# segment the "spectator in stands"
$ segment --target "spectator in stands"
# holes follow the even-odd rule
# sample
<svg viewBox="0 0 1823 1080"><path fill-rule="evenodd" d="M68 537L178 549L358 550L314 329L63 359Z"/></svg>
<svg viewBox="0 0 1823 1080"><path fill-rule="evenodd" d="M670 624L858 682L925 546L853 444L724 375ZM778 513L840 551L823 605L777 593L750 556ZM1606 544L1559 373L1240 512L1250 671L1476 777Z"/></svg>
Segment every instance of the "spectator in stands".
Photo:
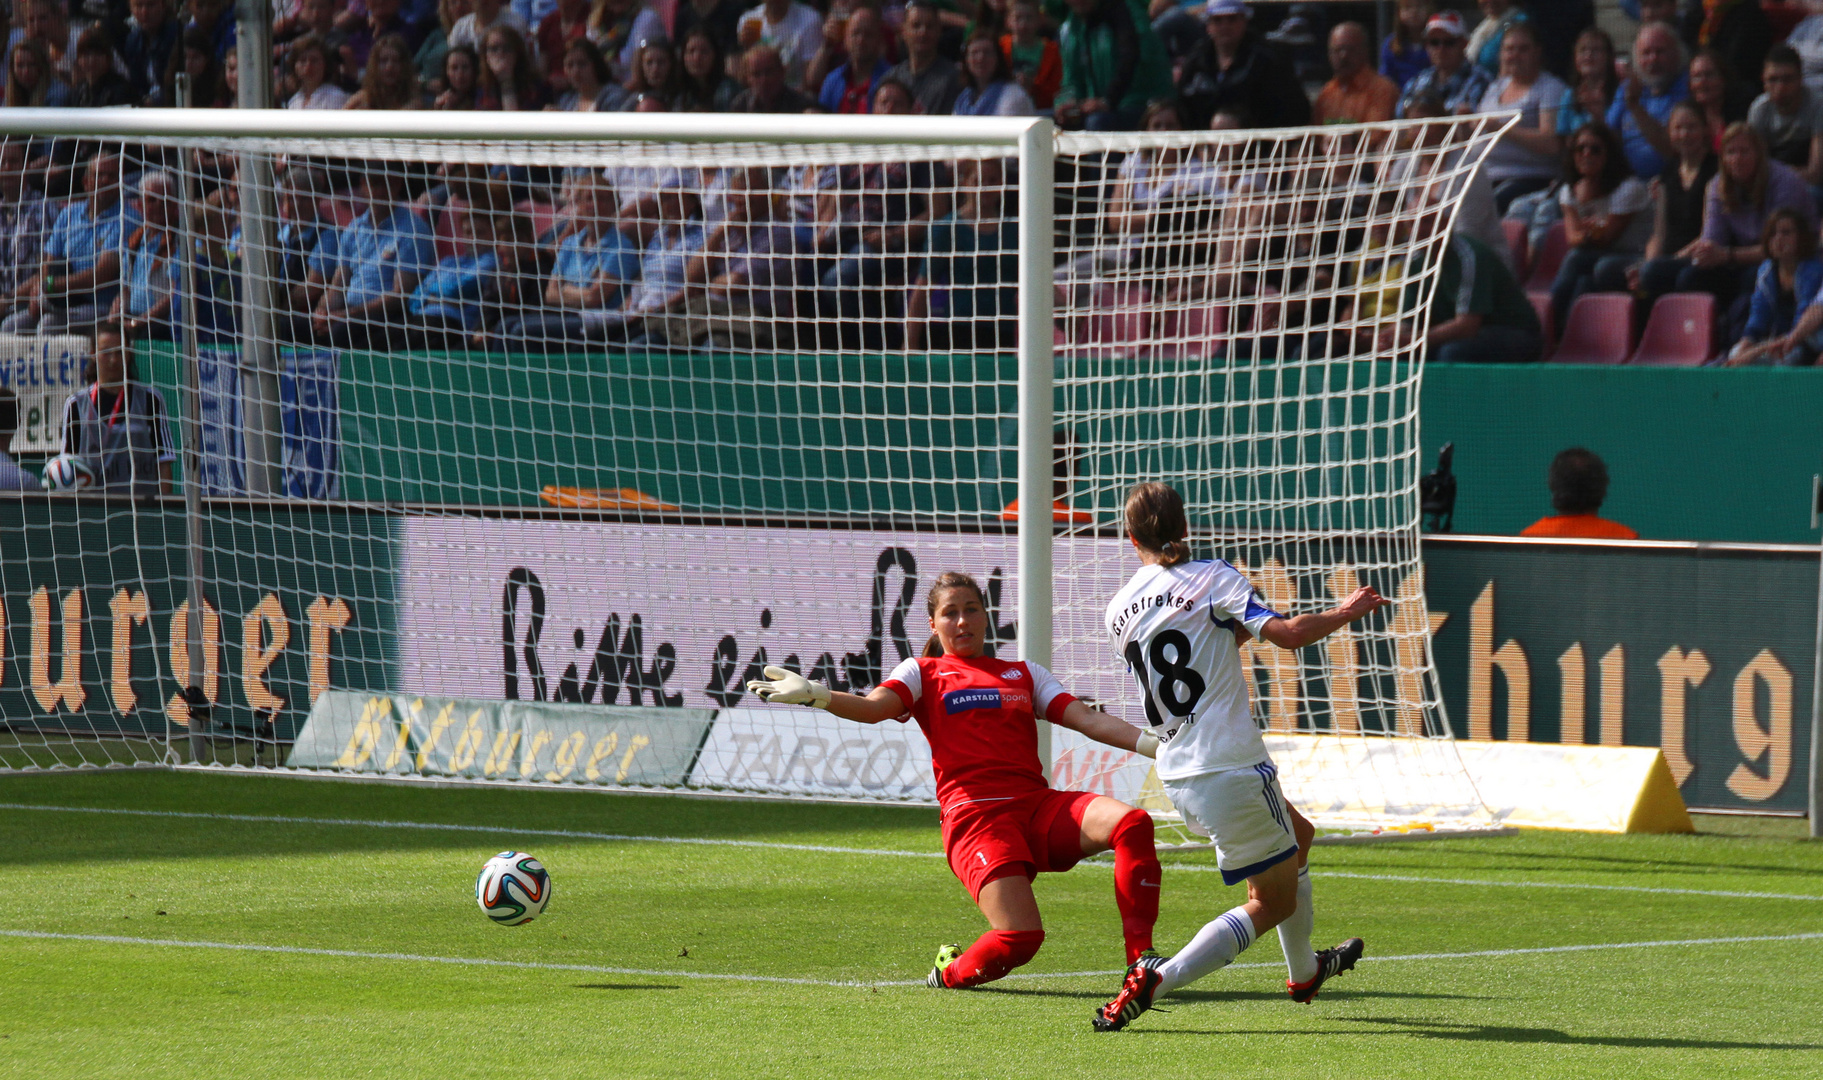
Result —
<svg viewBox="0 0 1823 1080"><path fill-rule="evenodd" d="M1814 232L1818 218L1815 202L1801 175L1790 167L1769 159L1763 139L1748 124L1736 123L1725 133L1718 174L1706 190L1703 230L1697 242L1688 249L1692 269L1680 277L1680 284L1714 294L1720 308L1730 311L1730 327L1738 330L1745 312L1733 304L1750 292L1759 265L1766 256L1761 240L1768 217L1775 209L1790 208L1800 212Z"/></svg>
<svg viewBox="0 0 1823 1080"><path fill-rule="evenodd" d="M1478 0L1478 6L1483 16L1471 35L1467 47L1467 57L1491 75L1499 75L1505 62L1502 53L1505 33L1514 26L1532 22L1529 13L1509 0ZM1534 35L1534 42L1540 42L1540 38ZM1539 61L1542 66L1542 50Z"/></svg>
<svg viewBox="0 0 1823 1080"><path fill-rule="evenodd" d="M449 35L458 21L470 13L472 0L438 0L436 25L425 28L425 37L413 57L420 77L433 94L441 94L445 87L442 82L445 70L445 58L450 48Z"/></svg>
<svg viewBox="0 0 1823 1080"><path fill-rule="evenodd" d="M105 31L98 27L92 27L82 33L77 46L75 79L72 85L70 105L83 108L112 107L134 103L138 97L127 79L116 71L113 45Z"/></svg>
<svg viewBox="0 0 1823 1080"><path fill-rule="evenodd" d="M687 269L687 279L698 288L688 307L693 317L687 338L694 342L707 337L714 346L740 348L793 347L798 339L794 324L801 287L815 284L814 238L810 229L794 227L785 217L767 168L752 167L735 170L729 185L726 218L706 239L703 251Z"/></svg>
<svg viewBox="0 0 1823 1080"><path fill-rule="evenodd" d="M563 67L569 44L579 40L586 40L590 7L588 0L557 0L555 6L536 26L533 36L535 51L544 66L544 73L554 93L560 96L571 89Z"/></svg>
<svg viewBox="0 0 1823 1080"><path fill-rule="evenodd" d="M139 216L120 196L120 157L103 150L90 159L82 181L87 197L71 201L59 214L44 245L43 258L25 310L6 319L0 330L17 333L37 328L41 332L86 332L111 305L119 289L120 253L124 237L139 227Z"/></svg>
<svg viewBox="0 0 1823 1080"><path fill-rule="evenodd" d="M168 10L168 0L131 0L127 32L119 47L119 57L140 104L155 106L170 104L163 98L166 70L180 41L181 29Z"/></svg>
<svg viewBox="0 0 1823 1080"><path fill-rule="evenodd" d="M1017 339L1017 223L1004 213L1005 175L1000 159L960 162L957 168L958 198L955 210L930 228L925 258L913 286L908 313L908 348L942 351L991 352L1013 349Z"/></svg>
<svg viewBox="0 0 1823 1080"><path fill-rule="evenodd" d="M519 36L522 44L532 32L524 18L503 0L472 0L472 10L453 24L448 35L448 46L467 45L477 50L478 55L485 55L485 40L489 30L503 26L512 30Z"/></svg>
<svg viewBox="0 0 1823 1080"><path fill-rule="evenodd" d="M1371 43L1366 31L1359 23L1345 22L1334 27L1329 36L1328 53L1333 75L1320 91L1313 104L1313 122L1320 124L1348 124L1385 122L1393 118L1399 95L1397 84L1373 71L1370 65Z"/></svg>
<svg viewBox="0 0 1823 1080"><path fill-rule="evenodd" d="M1624 282L1602 277L1596 285L1603 290L1633 292L1648 310L1664 293L1694 289L1699 283L1689 277L1692 255L1701 235L1708 188L1719 170L1719 158L1710 147L1701 113L1692 102L1684 102L1673 108L1668 126L1675 157L1657 179L1657 212L1654 232L1646 247L1644 260L1628 269Z"/></svg>
<svg viewBox="0 0 1823 1080"><path fill-rule="evenodd" d="M109 322L119 324L128 341L144 339L171 340L176 336L177 312L172 308L183 256L178 230L185 210L175 177L166 171L156 170L142 174L137 200L143 223L126 237L121 255L123 288L116 296L108 315Z"/></svg>
<svg viewBox="0 0 1823 1080"><path fill-rule="evenodd" d="M631 286L639 280L641 252L618 227L612 188L597 170L587 170L575 179L570 214L574 227L559 243L553 271L544 290L545 310L510 320L502 329L510 351L543 352L550 343L578 343L607 340L623 321L618 314Z"/></svg>
<svg viewBox="0 0 1823 1080"><path fill-rule="evenodd" d="M8 107L63 107L70 104L71 88L57 73L41 42L22 38L12 48L7 72L4 104Z"/></svg>
<svg viewBox="0 0 1823 1080"><path fill-rule="evenodd" d="M884 57L880 18L872 9L863 7L848 17L845 27L847 62L831 71L821 84L818 102L825 112L851 114L869 113L874 90L893 68Z"/></svg>
<svg viewBox="0 0 1823 1080"><path fill-rule="evenodd" d="M726 112L741 88L727 76L724 55L715 36L707 26L698 25L685 33L681 52L683 76L676 107L678 111L707 112Z"/></svg>
<svg viewBox="0 0 1823 1080"><path fill-rule="evenodd" d="M431 107L430 98L421 87L408 40L400 34L387 34L375 42L370 54L362 88L349 99L344 107L350 109L425 109Z"/></svg>
<svg viewBox="0 0 1823 1080"><path fill-rule="evenodd" d="M907 6L901 32L903 60L891 70L890 77L910 89L919 112L933 116L950 115L961 89L961 77L958 65L938 54L942 33L941 17L937 8L927 0L914 0ZM1106 0L1107 3L1119 3L1123 0Z"/></svg>
<svg viewBox="0 0 1823 1080"><path fill-rule="evenodd" d="M627 332L636 344L671 342L671 314L682 309L687 299L688 267L705 245L698 195L687 186L686 178L674 172L664 180L656 199L657 213L635 217L628 228L631 237L643 250L638 283L630 290L625 307ZM687 333L679 332L679 345L687 342Z"/></svg>
<svg viewBox="0 0 1823 1080"><path fill-rule="evenodd" d="M126 493L140 497L171 494L172 467L176 457L165 404L159 391L130 378L128 355L120 328L104 323L94 333L93 383L71 395L65 402L62 423L63 452L84 457L96 471L96 489L111 493Z"/></svg>
<svg viewBox="0 0 1823 1080"><path fill-rule="evenodd" d="M1054 109L1061 125L1096 131L1135 130L1149 101L1170 96L1170 67L1160 40L1145 20L1136 18L1134 6L1127 0L1067 0L1071 15L1060 30L1060 48L1063 58L1063 82Z"/></svg>
<svg viewBox="0 0 1823 1080"><path fill-rule="evenodd" d="M1802 59L1788 45L1778 45L1767 54L1762 77L1764 91L1753 101L1746 120L1765 142L1770 157L1799 171L1813 188L1823 183L1823 96L1812 92L1804 84Z"/></svg>
<svg viewBox="0 0 1823 1080"><path fill-rule="evenodd" d="M497 290L498 259L493 247L492 213L472 207L452 207L447 211L455 217L456 251L444 258L418 282L407 303L417 333L423 333L426 345L433 350L454 351L466 349L470 336L483 328L483 303Z"/></svg>
<svg viewBox="0 0 1823 1080"><path fill-rule="evenodd" d="M564 48L562 63L568 89L551 108L558 111L619 111L627 99L626 91L610 81L610 68L598 47L586 37L572 41Z"/></svg>
<svg viewBox="0 0 1823 1080"><path fill-rule="evenodd" d="M744 13L737 27L737 39L743 51L761 43L775 49L786 73L786 83L796 89L805 89L802 85L805 69L822 44L822 17L815 8L795 0L764 0L763 4Z"/></svg>
<svg viewBox="0 0 1823 1080"><path fill-rule="evenodd" d="M175 78L180 71L188 75L190 107L217 108L233 107L233 102L227 96L226 83L206 32L193 27L183 31L181 64L172 64L166 76L173 81L166 89L166 96L174 105L178 99L175 86Z"/></svg>
<svg viewBox="0 0 1823 1080"><path fill-rule="evenodd" d="M1591 451L1578 447L1559 452L1550 466L1547 481L1556 514L1544 517L1522 531L1521 536L1540 537L1608 539L1639 539L1634 529L1600 517L1598 511L1605 500L1609 486L1609 475L1603 460Z"/></svg>
<svg viewBox="0 0 1823 1080"><path fill-rule="evenodd" d="M1615 69L1616 53L1612 38L1602 29L1591 27L1578 36L1573 53L1573 67L1569 93L1557 113L1557 134L1567 139L1592 120L1604 120L1613 103L1618 86L1618 80Z"/></svg>
<svg viewBox="0 0 1823 1080"><path fill-rule="evenodd" d="M1190 127L1204 128L1217 111L1240 108L1260 127L1298 127L1310 122L1310 103L1295 72L1276 47L1248 29L1249 10L1241 0L1211 0L1206 9L1207 38L1177 67L1176 86L1179 98L1186 106Z"/></svg>
<svg viewBox="0 0 1823 1080"><path fill-rule="evenodd" d="M615 83L623 84L633 71L640 42L666 37L663 19L653 7L636 0L596 0L590 16L588 35L601 49L610 66Z"/></svg>
<svg viewBox="0 0 1823 1080"><path fill-rule="evenodd" d="M1468 62L1466 51L1467 34L1460 15L1451 10L1430 16L1420 43L1429 55L1429 64L1406 84L1395 113L1401 119L1408 115L1409 103L1421 94L1434 94L1440 99L1446 114L1468 114L1477 110L1492 80L1478 65Z"/></svg>
<svg viewBox="0 0 1823 1080"><path fill-rule="evenodd" d="M772 46L761 44L750 47L743 55L741 62L747 88L735 96L728 111L740 113L802 113L819 109L817 102L788 85L785 67L778 50Z"/></svg>
<svg viewBox="0 0 1823 1080"><path fill-rule="evenodd" d="M371 162L350 192L360 213L338 238L337 268L314 312L313 329L318 338L341 348L391 348L405 339L402 318L406 300L424 274L437 264L431 227L404 202L404 178L385 162Z"/></svg>
<svg viewBox="0 0 1823 1080"><path fill-rule="evenodd" d="M841 172L838 189L843 195L836 248L845 255L822 278L825 295L842 314L843 347L879 348L896 346L896 332L888 333L884 321L904 313L887 295L887 290L908 284L913 253L921 250L930 222L948 208L944 196L937 193L944 170L926 161L888 161L848 167ZM877 88L872 113L880 115L908 115L916 107L909 87L889 77Z"/></svg>
<svg viewBox="0 0 1823 1080"><path fill-rule="evenodd" d="M1705 121L1712 148L1719 152L1722 134L1730 124L1747 118L1752 96L1743 94L1743 85L1727 77L1722 62L1712 53L1702 49L1692 56L1688 71L1690 94L1689 101L1698 108Z"/></svg>
<svg viewBox="0 0 1823 1080"><path fill-rule="evenodd" d="M1503 214L1515 198L1547 187L1560 172L1563 140L1557 134L1556 115L1567 94L1567 87L1553 75L1541 69L1542 55L1535 32L1529 23L1516 22L1501 35L1501 73L1481 99L1479 112L1520 112L1518 124L1501 137L1489 153L1484 169L1494 183L1497 203Z"/></svg>
<svg viewBox="0 0 1823 1080"><path fill-rule="evenodd" d="M641 42L637 50L632 72L623 86L627 96L622 105L622 111L634 111L642 100L650 98L664 103L667 112L671 109L681 87L682 79L676 57L668 41L660 38Z"/></svg>
<svg viewBox="0 0 1823 1080"><path fill-rule="evenodd" d="M19 138L0 139L0 320L4 320L27 305L36 294L38 283L37 270L42 261L45 243L57 213L52 203L26 184L27 141Z"/></svg>
<svg viewBox="0 0 1823 1080"><path fill-rule="evenodd" d="M291 69L296 81L297 91L286 103L286 108L295 110L312 109L342 109L350 96L334 81L337 59L336 54L320 36L308 34L293 43L289 53Z"/></svg>
<svg viewBox="0 0 1823 1080"><path fill-rule="evenodd" d="M714 43L718 55L725 58L734 56L741 51L738 28L744 10L740 0L678 0L673 18L673 33L681 40L686 40L690 32L700 29L707 33Z"/></svg>
<svg viewBox="0 0 1823 1080"><path fill-rule="evenodd" d="M36 41L44 47L51 68L66 81L73 79L75 46L80 31L68 22L62 4L54 0L21 0L14 9L18 27L5 37L9 45L23 40Z"/></svg>
<svg viewBox="0 0 1823 1080"><path fill-rule="evenodd" d="M512 27L496 25L486 32L475 109L487 111L541 111L550 101L548 89L524 39Z"/></svg>
<svg viewBox="0 0 1823 1080"><path fill-rule="evenodd" d="M339 233L334 225L322 219L320 201L331 193L328 176L319 169L295 163L286 170L278 187L280 221L276 236L275 294L277 333L281 341L294 343L310 341L310 316L337 270Z"/></svg>
<svg viewBox="0 0 1823 1080"><path fill-rule="evenodd" d="M1056 41L1043 35L1043 18L1037 0L1014 0L1009 9L1007 31L1000 39L1001 48L1015 79L1033 101L1035 107L1049 114L1062 81L1062 58Z"/></svg>
<svg viewBox="0 0 1823 1080"><path fill-rule="evenodd" d="M1491 246L1459 228L1442 244L1435 290L1428 313L1428 325L1422 328L1433 361L1445 363L1529 363L1539 361L1544 343L1537 314L1508 265ZM1408 345L1417 329L1409 322L1381 328L1376 346L1381 355L1391 355L1397 347ZM1420 246L1442 225L1438 211L1426 207L1409 226ZM1403 306L1408 310L1417 308L1425 282L1421 274L1406 274Z"/></svg>
<svg viewBox="0 0 1823 1080"><path fill-rule="evenodd" d="M1036 114L1035 106L1028 95L1014 80L992 31L979 30L969 39L964 49L963 76L964 86L955 106L956 115L991 116L1031 116Z"/></svg>
<svg viewBox="0 0 1823 1080"><path fill-rule="evenodd" d="M1777 38L1760 3L1749 0L1694 0L1684 5L1683 38L1698 48L1711 51L1721 60L1725 74L1731 81L1752 87L1762 75L1764 62Z"/></svg>
<svg viewBox="0 0 1823 1080"><path fill-rule="evenodd" d="M374 49L380 40L389 34L397 34L404 43L409 61L422 38L420 31L402 14L402 0L364 0L367 15L345 35L341 47L343 69L364 79Z"/></svg>
<svg viewBox="0 0 1823 1080"><path fill-rule="evenodd" d="M1404 92L1419 74L1433 65L1424 41L1435 12L1433 0L1400 0L1396 9L1396 18L1392 32L1384 39L1380 49L1378 70L1380 74L1390 79Z"/></svg>
<svg viewBox="0 0 1823 1080"><path fill-rule="evenodd" d="M1816 258L1817 240L1815 231L1799 212L1785 207L1769 214L1762 240L1768 257L1759 267L1742 336L1724 363L1728 366L1771 364L1782 366L1813 366L1820 350L1816 334L1794 335L1801 309L1823 289L1823 259Z"/></svg>
<svg viewBox="0 0 1823 1080"><path fill-rule="evenodd" d="M1552 288L1552 307L1555 326L1565 327L1570 306L1577 296L1593 288L1597 277L1622 277L1626 267L1640 260L1653 229L1653 200L1645 184L1630 173L1616 133L1604 123L1591 122L1569 140L1559 201L1569 247Z"/></svg>
<svg viewBox="0 0 1823 1080"><path fill-rule="evenodd" d="M479 94L479 81L480 61L473 47L466 45L455 45L445 51L442 81L445 88L438 96L435 103L436 109L455 110L471 110L476 108Z"/></svg>
<svg viewBox="0 0 1823 1080"><path fill-rule="evenodd" d="M238 23L232 0L186 0L189 19L183 28L186 34L194 32L206 43L207 51L216 65L223 63L228 54L235 51L238 39Z"/></svg>
<svg viewBox="0 0 1823 1080"><path fill-rule="evenodd" d="M1637 177L1648 178L1659 175L1672 152L1664 125L1672 107L1689 96L1687 75L1682 47L1673 28L1667 23L1649 23L1642 25L1635 39L1632 75L1623 82L1606 118L1608 125L1620 133L1630 167Z"/></svg>
<svg viewBox="0 0 1823 1080"><path fill-rule="evenodd" d="M846 31L851 9L844 3L829 5L823 21L821 45L805 67L802 84L807 91L819 93L829 74L848 62Z"/></svg>
<svg viewBox="0 0 1823 1080"><path fill-rule="evenodd" d="M1426 175L1451 175L1457 178L1449 182L1462 186L1463 191L1454 227L1455 232L1468 234L1478 239L1513 269L1511 249L1507 242L1491 184L1485 169L1470 170L1464 178L1458 171L1464 150L1460 145L1451 145L1451 136L1461 130L1445 125L1428 125L1414 133L1410 133L1412 154L1400 154L1387 164L1389 182L1398 183ZM1427 91L1410 98L1405 119L1440 118L1449 115L1442 98L1434 91Z"/></svg>
<svg viewBox="0 0 1823 1080"><path fill-rule="evenodd" d="M0 491L43 491L39 478L19 467L8 452L18 426L18 397L11 387L0 385Z"/></svg>

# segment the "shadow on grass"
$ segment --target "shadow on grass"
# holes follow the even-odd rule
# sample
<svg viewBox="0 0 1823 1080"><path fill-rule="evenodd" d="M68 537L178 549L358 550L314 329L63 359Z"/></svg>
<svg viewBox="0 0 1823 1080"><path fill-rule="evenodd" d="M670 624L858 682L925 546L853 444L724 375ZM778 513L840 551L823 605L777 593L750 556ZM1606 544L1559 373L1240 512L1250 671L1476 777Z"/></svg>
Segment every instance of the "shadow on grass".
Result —
<svg viewBox="0 0 1823 1080"><path fill-rule="evenodd" d="M1478 1024L1396 1018L1342 1017L1341 1022L1393 1025L1402 1030L1379 1032L1373 1034L1405 1034L1413 1037L1471 1042L1500 1042L1636 1048L1750 1050L1823 1050L1823 1044L1764 1042L1654 1036L1579 1035L1552 1028Z"/></svg>
<svg viewBox="0 0 1823 1080"><path fill-rule="evenodd" d="M1158 1011L1169 1012L1172 1005L1199 1003L1283 1002L1287 998L1283 991L1237 990L1223 991L1195 990L1173 990ZM1324 1000L1363 999L1436 1000L1489 1000L1486 996L1473 995L1375 990L1352 991L1324 989ZM1111 997L1118 984L1112 984L1105 990L1075 991L993 985L976 988L977 992L1009 995L1085 999L1105 1001Z"/></svg>
<svg viewBox="0 0 1823 1080"><path fill-rule="evenodd" d="M682 989L679 985L658 984L623 983L594 983L590 984L577 984L572 988L587 990L627 991L670 990Z"/></svg>

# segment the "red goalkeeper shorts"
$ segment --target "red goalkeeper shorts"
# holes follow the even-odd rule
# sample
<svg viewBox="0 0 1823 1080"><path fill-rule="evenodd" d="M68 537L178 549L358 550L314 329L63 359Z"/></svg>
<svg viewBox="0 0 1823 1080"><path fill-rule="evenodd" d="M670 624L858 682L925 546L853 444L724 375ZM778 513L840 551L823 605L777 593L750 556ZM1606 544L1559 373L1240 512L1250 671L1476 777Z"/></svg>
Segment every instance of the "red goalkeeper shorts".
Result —
<svg viewBox="0 0 1823 1080"><path fill-rule="evenodd" d="M1031 880L1039 872L1065 872L1082 859L1081 828L1086 806L1100 796L1093 793L1047 789L1011 799L962 804L945 814L942 826L945 849L952 871L977 901L981 890L988 882L1020 872Z"/></svg>

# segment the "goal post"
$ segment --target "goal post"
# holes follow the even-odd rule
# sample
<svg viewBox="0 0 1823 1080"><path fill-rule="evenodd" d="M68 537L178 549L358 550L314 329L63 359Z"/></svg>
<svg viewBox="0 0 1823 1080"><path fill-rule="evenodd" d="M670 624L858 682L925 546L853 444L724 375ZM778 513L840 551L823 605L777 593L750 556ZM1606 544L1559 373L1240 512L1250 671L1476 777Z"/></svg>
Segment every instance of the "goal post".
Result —
<svg viewBox="0 0 1823 1080"><path fill-rule="evenodd" d="M1098 626L1107 599L1131 571L1118 517L1127 485L1162 478L1185 492L1199 551L1245 564L1270 601L1294 612L1324 604L1345 579L1380 585L1396 612L1338 643L1279 656L1249 651L1258 717L1313 786L1295 797L1342 820L1485 819L1435 696L1417 557L1417 411L1424 317L1451 222L1505 116L1279 132L1057 133L1047 120L895 117L17 109L0 112L0 137L84 141L119 159L127 223L113 232L132 381L162 392L179 443L197 454L166 495L142 469L85 491L0 498L0 543L8 557L0 767L33 768L147 762L351 775L929 802L928 750L899 724L864 730L806 710L760 707L741 684L771 662L862 691L923 645L922 588L944 569L974 572L987 588L994 646L1053 668L1080 695L1131 718L1139 702ZM0 336L38 402L57 424L93 348L70 306L32 332ZM1059 781L1164 808L1146 762L1058 737L1042 754ZM48 418L12 444L33 465L65 445ZM178 693L199 667L207 730ZM191 553L202 556L200 616L184 588ZM179 492L198 497L200 524L186 524ZM257 447L282 447L268 481Z"/></svg>

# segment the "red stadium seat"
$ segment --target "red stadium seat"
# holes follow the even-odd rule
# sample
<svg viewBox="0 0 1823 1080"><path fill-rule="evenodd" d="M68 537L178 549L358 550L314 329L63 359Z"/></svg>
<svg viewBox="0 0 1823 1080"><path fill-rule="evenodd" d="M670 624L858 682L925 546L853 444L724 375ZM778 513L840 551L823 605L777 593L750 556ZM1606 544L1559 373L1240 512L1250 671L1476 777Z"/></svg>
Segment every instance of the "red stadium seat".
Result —
<svg viewBox="0 0 1823 1080"><path fill-rule="evenodd" d="M1502 218L1502 226L1508 247L1511 253L1515 276L1523 280L1526 276L1529 257L1528 228L1525 222L1510 218Z"/></svg>
<svg viewBox="0 0 1823 1080"><path fill-rule="evenodd" d="M1554 344L1556 330L1551 301L1548 294L1543 295L1528 293L1528 298L1533 306L1541 327L1541 333L1545 343L1544 355L1548 358Z"/></svg>
<svg viewBox="0 0 1823 1080"><path fill-rule="evenodd" d="M1573 304L1552 362L1563 364L1626 364L1630 352L1633 298L1627 293L1585 293Z"/></svg>
<svg viewBox="0 0 1823 1080"><path fill-rule="evenodd" d="M1165 311L1160 336L1164 343L1161 347L1173 355L1184 358L1200 358L1212 355L1220 349L1228 324L1228 309L1226 305L1209 305L1205 304L1187 308L1175 308Z"/></svg>
<svg viewBox="0 0 1823 1080"><path fill-rule="evenodd" d="M1525 289L1528 295L1542 294L1548 297L1562 262L1567 254L1568 246L1565 228L1561 221L1551 226L1537 252L1529 275L1526 280Z"/></svg>
<svg viewBox="0 0 1823 1080"><path fill-rule="evenodd" d="M1082 324L1073 345L1099 351L1111 351L1118 355L1131 355L1144 351L1152 328L1153 311L1145 287L1137 285L1103 285L1096 289L1088 319Z"/></svg>
<svg viewBox="0 0 1823 1080"><path fill-rule="evenodd" d="M1658 366L1700 366L1710 357L1715 298L1705 293L1673 293L1661 296L1652 310L1632 360L1634 364Z"/></svg>

